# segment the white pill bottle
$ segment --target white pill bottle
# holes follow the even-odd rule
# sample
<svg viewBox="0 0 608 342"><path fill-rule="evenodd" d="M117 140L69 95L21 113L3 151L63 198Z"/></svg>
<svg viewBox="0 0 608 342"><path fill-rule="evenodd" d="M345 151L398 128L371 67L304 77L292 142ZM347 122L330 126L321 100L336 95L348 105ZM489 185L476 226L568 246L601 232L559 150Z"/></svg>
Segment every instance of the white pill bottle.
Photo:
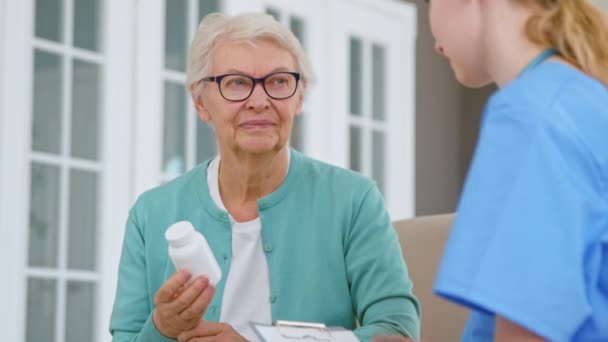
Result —
<svg viewBox="0 0 608 342"><path fill-rule="evenodd" d="M168 243L168 253L177 271L184 269L190 271L193 279L201 275L208 277L209 281L214 286L221 280L222 273L220 268L207 241L202 234L196 231L191 223L187 221L179 221L169 227L165 233L165 237Z"/></svg>

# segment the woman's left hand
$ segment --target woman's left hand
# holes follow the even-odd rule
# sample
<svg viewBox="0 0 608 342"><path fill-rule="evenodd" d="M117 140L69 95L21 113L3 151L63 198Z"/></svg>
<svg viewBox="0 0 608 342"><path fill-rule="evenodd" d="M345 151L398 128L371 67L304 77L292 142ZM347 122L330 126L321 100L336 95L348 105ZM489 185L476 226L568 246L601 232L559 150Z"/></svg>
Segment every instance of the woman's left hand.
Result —
<svg viewBox="0 0 608 342"><path fill-rule="evenodd" d="M200 320L197 326L191 330L183 332L178 336L178 342L208 342L215 341L213 342L232 341L248 341L234 330L231 325L224 323L212 322Z"/></svg>

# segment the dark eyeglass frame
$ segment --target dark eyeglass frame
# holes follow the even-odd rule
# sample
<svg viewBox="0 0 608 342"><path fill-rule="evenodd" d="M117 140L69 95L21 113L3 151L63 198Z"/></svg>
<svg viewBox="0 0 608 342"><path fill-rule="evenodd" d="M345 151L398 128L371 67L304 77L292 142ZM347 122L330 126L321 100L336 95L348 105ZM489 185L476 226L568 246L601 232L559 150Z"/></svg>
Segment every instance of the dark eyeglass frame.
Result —
<svg viewBox="0 0 608 342"><path fill-rule="evenodd" d="M255 78L247 75L236 73L224 74L216 76L212 76L203 78L199 81L208 82L213 82L217 83L220 93L225 100L232 102L239 102L247 100L252 94L257 84L261 83L264 90L267 95L271 98L275 100L282 100L290 98L296 93L300 79L301 79L301 74L296 72L281 71L277 72L274 72L263 77L259 78ZM252 81L253 85L248 95L242 99L236 100L229 99L224 96L221 85L221 81L228 76L241 76L249 79ZM269 94L265 82L267 78L277 75L278 74L289 74L293 76L296 80L296 84L293 91L289 96L283 97L275 97Z"/></svg>

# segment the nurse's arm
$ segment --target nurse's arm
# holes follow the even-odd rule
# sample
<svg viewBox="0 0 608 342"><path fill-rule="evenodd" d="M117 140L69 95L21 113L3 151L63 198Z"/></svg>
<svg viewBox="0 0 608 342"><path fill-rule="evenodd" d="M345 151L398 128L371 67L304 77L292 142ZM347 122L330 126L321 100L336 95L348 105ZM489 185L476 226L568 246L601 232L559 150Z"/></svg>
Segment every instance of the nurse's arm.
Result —
<svg viewBox="0 0 608 342"><path fill-rule="evenodd" d="M546 340L532 332L502 317L497 316L496 321L496 325L494 341L497 342L508 342L512 341L525 342L537 342L546 341Z"/></svg>

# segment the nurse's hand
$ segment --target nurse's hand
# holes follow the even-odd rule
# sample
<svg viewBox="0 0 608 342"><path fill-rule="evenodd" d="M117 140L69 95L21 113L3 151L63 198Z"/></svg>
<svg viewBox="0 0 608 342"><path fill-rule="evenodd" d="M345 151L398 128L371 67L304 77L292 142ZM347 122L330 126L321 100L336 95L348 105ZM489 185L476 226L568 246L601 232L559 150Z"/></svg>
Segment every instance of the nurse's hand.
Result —
<svg viewBox="0 0 608 342"><path fill-rule="evenodd" d="M246 342L247 340L235 331L229 324L223 323L211 322L200 320L197 326L192 330L181 333L178 337L179 342L202 342L206 341L223 342L233 342L231 341L240 342Z"/></svg>
<svg viewBox="0 0 608 342"><path fill-rule="evenodd" d="M179 271L172 275L158 290L154 298L154 302L156 307L153 313L153 322L158 331L164 336L175 339L181 333L195 328L203 315L212 299L216 289L210 284L208 279L202 276L196 278L186 285L191 276L189 272L185 271Z"/></svg>

